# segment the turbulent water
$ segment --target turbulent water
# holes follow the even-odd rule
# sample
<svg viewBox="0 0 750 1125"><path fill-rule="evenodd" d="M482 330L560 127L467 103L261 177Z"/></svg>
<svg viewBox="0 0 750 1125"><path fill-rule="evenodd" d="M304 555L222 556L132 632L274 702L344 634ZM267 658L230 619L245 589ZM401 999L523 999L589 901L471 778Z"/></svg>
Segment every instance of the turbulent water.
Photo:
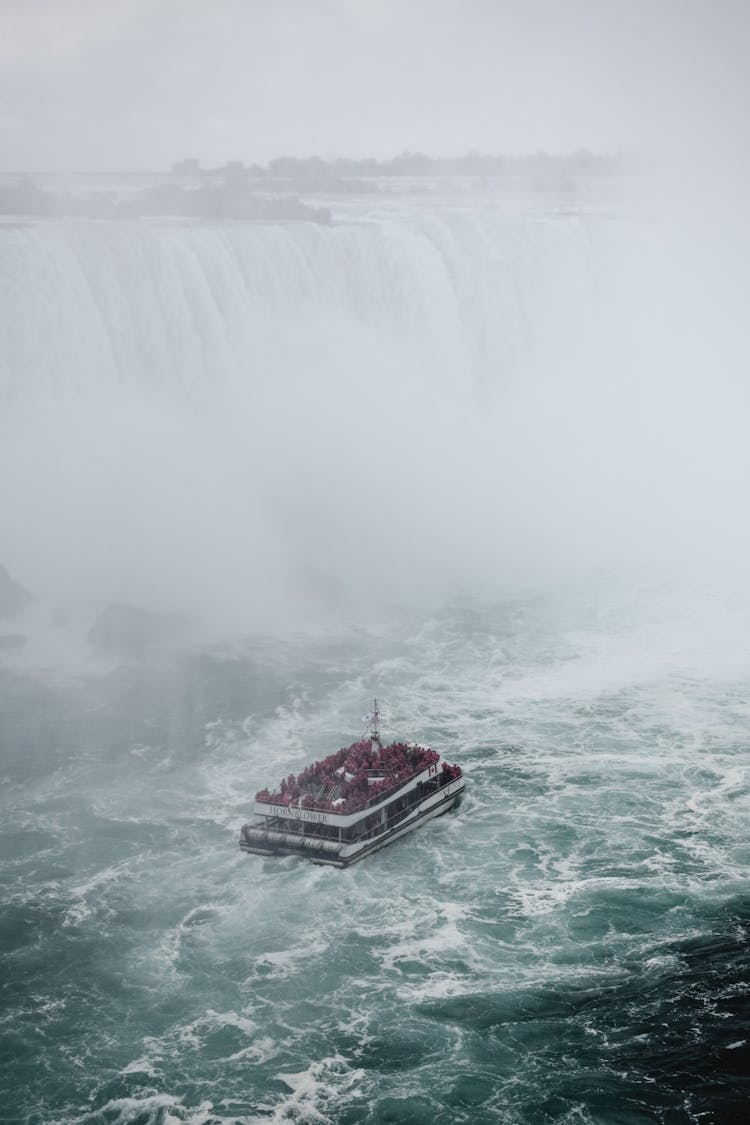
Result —
<svg viewBox="0 0 750 1125"><path fill-rule="evenodd" d="M92 223L9 225L2 232L3 560L39 596L24 616L0 624L0 747L2 751L0 1100L6 1122L120 1125L279 1122L722 1124L747 1120L750 1033L748 700L750 601L738 567L675 575L664 566L665 526L681 548L719 529L729 497L704 485L739 460L735 449L697 447L660 429L666 406L695 433L711 420L707 388L681 371L687 406L641 369L645 306L617 315L631 275L621 264L641 225L607 214L455 204L340 205L332 228ZM254 791L353 740L373 694L381 700L386 735L419 737L465 768L468 792L461 807L347 871L242 855L236 842ZM193 630L151 647L95 649L85 632L108 599L193 614ZM689 485L692 522L679 501Z"/></svg>

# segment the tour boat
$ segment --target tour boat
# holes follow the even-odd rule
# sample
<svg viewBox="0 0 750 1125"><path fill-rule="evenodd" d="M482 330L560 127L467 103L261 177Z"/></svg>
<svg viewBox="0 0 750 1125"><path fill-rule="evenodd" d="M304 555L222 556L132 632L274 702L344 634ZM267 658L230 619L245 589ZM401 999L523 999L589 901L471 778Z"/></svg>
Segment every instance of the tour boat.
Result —
<svg viewBox="0 0 750 1125"><path fill-rule="evenodd" d="M465 785L461 767L440 761L440 755L428 747L410 742L393 742L384 746L379 731L379 717L376 699L373 713L367 719L371 726L368 736L283 780L275 793L264 788L255 795L254 822L241 828L240 847L248 853L270 856L298 855L310 858L314 862L343 868L376 851L429 820L446 812L460 801Z"/></svg>

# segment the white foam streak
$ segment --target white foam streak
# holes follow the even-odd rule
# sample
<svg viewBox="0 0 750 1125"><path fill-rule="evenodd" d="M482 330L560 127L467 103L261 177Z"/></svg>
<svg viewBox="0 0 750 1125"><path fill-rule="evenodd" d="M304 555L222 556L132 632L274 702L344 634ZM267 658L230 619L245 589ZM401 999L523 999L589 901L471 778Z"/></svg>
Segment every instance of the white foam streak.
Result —
<svg viewBox="0 0 750 1125"><path fill-rule="evenodd" d="M365 1071L350 1066L345 1059L339 1056L325 1057L299 1073L280 1073L275 1076L289 1087L293 1093L275 1107L271 1121L280 1123L294 1120L306 1123L319 1123L323 1125L332 1125L335 1121L335 1099L343 1095L361 1081Z"/></svg>

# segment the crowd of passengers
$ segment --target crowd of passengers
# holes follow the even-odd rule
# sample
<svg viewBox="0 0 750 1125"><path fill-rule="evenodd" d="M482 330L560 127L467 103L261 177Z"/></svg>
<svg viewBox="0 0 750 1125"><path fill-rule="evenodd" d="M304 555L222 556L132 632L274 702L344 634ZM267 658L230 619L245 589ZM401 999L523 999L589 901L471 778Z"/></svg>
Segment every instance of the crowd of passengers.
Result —
<svg viewBox="0 0 750 1125"><path fill-rule="evenodd" d="M345 813L355 812L365 807L369 802L402 784L415 774L438 762L439 754L426 747L397 742L385 746L367 739L355 743L309 766L296 777L292 774L282 781L277 791L271 792L266 788L255 794L258 802ZM461 775L460 767L444 763L442 768L444 780L450 780ZM384 775L376 780L370 780L373 773Z"/></svg>

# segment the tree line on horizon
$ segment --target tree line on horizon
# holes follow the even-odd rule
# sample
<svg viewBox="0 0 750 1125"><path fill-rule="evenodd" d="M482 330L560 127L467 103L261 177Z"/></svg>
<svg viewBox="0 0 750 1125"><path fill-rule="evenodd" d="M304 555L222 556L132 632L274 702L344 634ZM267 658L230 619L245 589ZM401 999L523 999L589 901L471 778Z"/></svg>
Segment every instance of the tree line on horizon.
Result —
<svg viewBox="0 0 750 1125"><path fill-rule="evenodd" d="M544 152L515 156L472 152L458 157L433 157L421 152L405 152L388 159L340 157L326 158L315 155L302 157L285 155L274 158L263 164L233 160L218 168L203 168L197 158L187 158L173 164L172 173L179 176L211 176L220 174L230 178L260 181L286 181L304 185L328 184L348 180L401 177L463 177L493 178L504 177L537 178L568 176L598 176L614 174L630 162L630 158L594 153L586 149L580 149L569 153L557 155Z"/></svg>
<svg viewBox="0 0 750 1125"><path fill-rule="evenodd" d="M169 173L151 173L134 192L114 189L72 190L49 183L42 186L31 176L8 177L0 186L0 214L44 217L77 216L120 219L168 216L202 219L219 218L264 221L303 220L326 224L332 220L329 210L301 200L299 195L360 193L382 190L377 181L452 179L503 191L505 184L549 190L567 189L584 180L611 176L629 165L627 159L596 154L584 149L564 155L551 155L542 152L525 156L485 155L473 152L461 157L431 157L421 153L403 153L388 160L282 156L262 165L233 160L218 168L203 168L195 157L176 162ZM422 190L417 183L410 190Z"/></svg>

